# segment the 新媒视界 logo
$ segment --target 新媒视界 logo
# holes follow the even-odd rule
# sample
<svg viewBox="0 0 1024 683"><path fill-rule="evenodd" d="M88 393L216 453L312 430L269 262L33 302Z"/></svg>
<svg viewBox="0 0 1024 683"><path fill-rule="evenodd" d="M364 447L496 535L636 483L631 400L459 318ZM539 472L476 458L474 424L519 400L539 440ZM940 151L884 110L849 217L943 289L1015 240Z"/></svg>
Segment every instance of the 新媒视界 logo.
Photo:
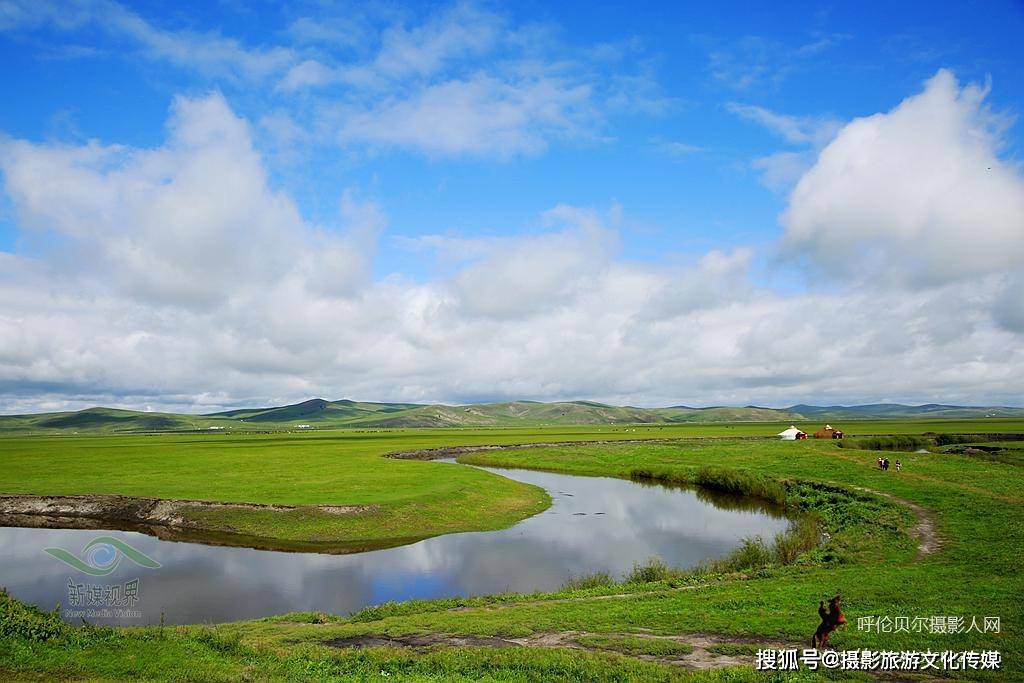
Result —
<svg viewBox="0 0 1024 683"><path fill-rule="evenodd" d="M161 567L159 563L127 543L116 538L107 536L95 538L86 545L78 557L63 548L44 548L45 552L77 570L92 576L105 576L113 572L122 562L126 558L140 566L153 569Z"/></svg>

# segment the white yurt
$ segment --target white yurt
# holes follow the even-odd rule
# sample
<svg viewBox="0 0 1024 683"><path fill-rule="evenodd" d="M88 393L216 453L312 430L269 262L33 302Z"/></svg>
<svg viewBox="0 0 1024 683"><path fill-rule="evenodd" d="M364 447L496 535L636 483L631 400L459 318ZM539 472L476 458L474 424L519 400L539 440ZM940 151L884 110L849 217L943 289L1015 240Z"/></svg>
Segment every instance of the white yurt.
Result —
<svg viewBox="0 0 1024 683"><path fill-rule="evenodd" d="M794 426L789 426L791 427L779 433L778 436L781 440L796 440L799 438L805 438L806 434Z"/></svg>

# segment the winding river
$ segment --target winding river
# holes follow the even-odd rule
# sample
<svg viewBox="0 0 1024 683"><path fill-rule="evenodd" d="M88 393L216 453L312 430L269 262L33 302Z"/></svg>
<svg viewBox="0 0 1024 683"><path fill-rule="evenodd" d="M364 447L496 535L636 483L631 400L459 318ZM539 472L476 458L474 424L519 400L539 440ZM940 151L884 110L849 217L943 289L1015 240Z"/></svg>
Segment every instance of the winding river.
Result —
<svg viewBox="0 0 1024 683"><path fill-rule="evenodd" d="M0 584L16 597L49 610L60 604L68 621L128 625L216 622L253 618L293 611L315 610L343 614L388 601L558 589L569 577L602 570L618 576L654 555L674 566L686 567L727 554L744 537L759 535L769 538L789 525L781 511L747 500L684 489L609 478L576 476L536 471L484 468L497 474L546 488L554 502L548 510L501 531L450 534L399 547L348 555L279 552L161 540L135 532L0 527ZM114 567L106 576L91 576L60 560L51 550L60 549L79 557L89 543L102 536L119 539L160 565L148 568L123 555L109 556L110 546L93 547L95 565Z"/></svg>

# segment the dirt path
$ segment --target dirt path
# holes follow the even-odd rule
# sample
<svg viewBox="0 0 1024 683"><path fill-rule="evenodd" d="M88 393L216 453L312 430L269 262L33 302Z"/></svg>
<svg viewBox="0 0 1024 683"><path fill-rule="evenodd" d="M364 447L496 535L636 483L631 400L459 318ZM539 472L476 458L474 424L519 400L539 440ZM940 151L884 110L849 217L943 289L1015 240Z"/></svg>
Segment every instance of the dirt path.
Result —
<svg viewBox="0 0 1024 683"><path fill-rule="evenodd" d="M626 633L593 633L573 631L534 634L519 638L504 638L491 636L419 635L396 636L374 635L337 638L324 642L328 646L340 648L391 647L420 648L440 645L506 648L513 647L566 648L595 652L616 652L649 661L695 669L711 669L754 664L756 649L788 649L805 647L807 643L792 643L750 638L729 637L716 634L700 633L673 635L657 635L637 630ZM672 642L691 648L690 652L667 655L636 654L614 646L617 639L628 646L631 641ZM607 647L586 644L582 641L589 637L597 637L610 642ZM730 648L725 652L715 652L717 646Z"/></svg>
<svg viewBox="0 0 1024 683"><path fill-rule="evenodd" d="M915 561L919 561L930 555L935 553L943 546L942 537L938 534L932 513L922 506L889 493L862 487L851 487L858 490L880 496L898 504L906 507L912 511L917 519L915 526L910 532L910 536L918 541L918 551L915 557Z"/></svg>

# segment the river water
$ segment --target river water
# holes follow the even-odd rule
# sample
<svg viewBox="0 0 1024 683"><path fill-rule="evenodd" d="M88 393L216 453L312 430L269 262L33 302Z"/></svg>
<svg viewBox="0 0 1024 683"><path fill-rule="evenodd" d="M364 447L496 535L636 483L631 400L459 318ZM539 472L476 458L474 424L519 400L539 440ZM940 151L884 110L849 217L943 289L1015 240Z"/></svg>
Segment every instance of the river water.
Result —
<svg viewBox="0 0 1024 683"><path fill-rule="evenodd" d="M673 566L686 567L727 554L744 537L759 535L768 539L789 525L780 511L747 500L625 480L484 467L500 475L546 488L554 501L552 507L505 530L444 535L399 547L346 555L280 552L162 540L135 532L1 527L0 532L0 584L16 597L49 610L59 604L67 621L127 625L216 622L260 617L292 611L316 610L344 614L387 601L557 589L572 576L599 571L620 575L654 555ZM160 566L144 567L104 541L85 551L89 543L103 536L121 540ZM94 567L114 567L109 574L93 577L56 557L53 549L89 559Z"/></svg>

